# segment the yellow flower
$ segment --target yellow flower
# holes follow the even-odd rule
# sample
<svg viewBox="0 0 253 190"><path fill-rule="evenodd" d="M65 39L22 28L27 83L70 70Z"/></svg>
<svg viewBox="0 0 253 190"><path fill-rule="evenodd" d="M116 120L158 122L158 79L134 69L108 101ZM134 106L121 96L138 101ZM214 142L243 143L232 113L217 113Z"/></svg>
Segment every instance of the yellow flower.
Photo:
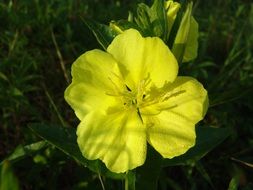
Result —
<svg viewBox="0 0 253 190"><path fill-rule="evenodd" d="M178 77L178 65L175 58L169 49L162 40L156 37L151 37L143 38L137 30L130 29L116 36L105 52L100 50L92 50L85 53L78 58L74 63L72 67L72 82L65 92L65 99L71 105L80 121L77 131L77 142L84 157L91 160L98 159L102 160L110 170L117 173L124 172L135 168L141 165L145 162L147 146L147 142L152 146L165 158L172 158L184 153L195 144L195 124L203 118L208 107L207 92L199 82L193 78L189 77Z"/></svg>

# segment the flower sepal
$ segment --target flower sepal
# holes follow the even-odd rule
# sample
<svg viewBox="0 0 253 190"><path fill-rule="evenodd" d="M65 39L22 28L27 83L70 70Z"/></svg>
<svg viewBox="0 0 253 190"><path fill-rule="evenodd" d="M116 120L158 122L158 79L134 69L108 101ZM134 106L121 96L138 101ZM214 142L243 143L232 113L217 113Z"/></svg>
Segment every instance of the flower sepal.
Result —
<svg viewBox="0 0 253 190"><path fill-rule="evenodd" d="M103 48L105 50L115 37L116 36L120 33L119 32L107 25L103 24L101 24L91 19L85 18L83 18L84 23L85 23L92 32L96 38L99 43Z"/></svg>

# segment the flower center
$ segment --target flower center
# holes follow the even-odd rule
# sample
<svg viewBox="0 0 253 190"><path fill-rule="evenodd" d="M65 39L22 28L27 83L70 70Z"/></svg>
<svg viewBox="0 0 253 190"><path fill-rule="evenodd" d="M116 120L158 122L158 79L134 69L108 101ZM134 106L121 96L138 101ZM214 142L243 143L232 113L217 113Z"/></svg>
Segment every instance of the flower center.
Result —
<svg viewBox="0 0 253 190"><path fill-rule="evenodd" d="M109 78L113 85L113 92L109 93L106 95L113 96L119 100L120 104L115 107L115 108L119 106L126 110L136 111L140 118L143 123L142 115L150 114L154 115L158 114L163 110L167 110L176 106L176 103L172 105L170 104L162 104L169 99L179 95L185 92L184 90L175 91L170 86L170 84L166 85L162 88L150 87L151 80L149 76L140 81L134 88L130 88L123 79L118 76L113 80ZM158 105L153 107L152 106L152 111L144 108L154 105ZM111 109L114 110L120 110L118 109ZM117 80L117 83L113 82Z"/></svg>
<svg viewBox="0 0 253 190"><path fill-rule="evenodd" d="M150 83L151 81L149 77L146 78L140 81L136 87L131 89L131 88L124 83L126 82L119 78L121 77L116 77L117 83L116 84L114 79L113 81L110 77L109 79L112 83L114 87L113 90L114 88L113 92L107 93L109 92L105 93L110 96L114 96L116 98L120 100L121 104L125 110L135 110L139 116L142 121L142 119L140 109L146 104L146 100L148 96L147 87Z"/></svg>
<svg viewBox="0 0 253 190"><path fill-rule="evenodd" d="M126 87L122 94L123 94L123 105L129 108L133 107L136 108L141 108L145 99L145 98L147 94L146 89L147 84L148 86L149 81L145 79L141 81L140 82L136 89L130 89L126 84L125 87Z"/></svg>

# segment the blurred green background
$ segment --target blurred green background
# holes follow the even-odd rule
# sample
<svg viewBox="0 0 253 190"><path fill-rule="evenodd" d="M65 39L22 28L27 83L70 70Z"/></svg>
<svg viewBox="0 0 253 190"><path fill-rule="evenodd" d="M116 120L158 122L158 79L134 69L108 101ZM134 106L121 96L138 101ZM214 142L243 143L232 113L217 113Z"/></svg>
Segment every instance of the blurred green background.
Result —
<svg viewBox="0 0 253 190"><path fill-rule="evenodd" d="M75 128L78 122L73 112L63 99L63 93L69 82L71 65L78 56L88 50L96 48L102 49L81 18L90 18L102 23L107 24L112 20L127 18L129 9L134 11L137 4L141 2L149 3L152 1L130 0L36 0L0 0L0 157L1 161L13 152L16 147L20 147L41 140L26 126L33 122L58 124ZM249 190L253 189L253 4L251 0L218 0L208 1L194 0L194 15L199 24L200 29L199 48L198 58L192 62L181 65L180 75L194 76L209 90L210 106L207 116L202 124L207 126L218 127L228 127L232 129L232 134L229 138L198 162L183 166L164 168L159 178L158 188L162 190L171 189L180 190L197 189L226 189L233 190L238 189ZM29 152L21 159L13 163L5 162L1 165L0 190L2 184L8 180L12 181L12 189L20 188L30 190L49 189L102 189L98 175L79 165L53 146L43 145L39 151ZM105 189L123 189L123 181L119 181L103 178Z"/></svg>

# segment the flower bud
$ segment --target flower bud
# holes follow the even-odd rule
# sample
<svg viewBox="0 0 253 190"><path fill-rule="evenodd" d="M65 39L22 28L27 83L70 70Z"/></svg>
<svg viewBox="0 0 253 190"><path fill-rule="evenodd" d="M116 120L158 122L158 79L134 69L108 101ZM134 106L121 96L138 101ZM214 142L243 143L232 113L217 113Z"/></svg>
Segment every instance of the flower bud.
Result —
<svg viewBox="0 0 253 190"><path fill-rule="evenodd" d="M114 31L118 33L118 34L123 33L123 29L122 31L115 21L111 21L109 25L110 28Z"/></svg>
<svg viewBox="0 0 253 190"><path fill-rule="evenodd" d="M173 0L169 0L165 2L165 7L167 15L168 25L168 34L169 36L172 27L176 18L178 10L180 9L181 5L177 2L173 2Z"/></svg>
<svg viewBox="0 0 253 190"><path fill-rule="evenodd" d="M173 44L172 51L176 57L179 63L180 62L187 62L196 58L197 57L198 43L198 24L192 15L192 7L193 3L191 1L187 6L186 10L184 13Z"/></svg>

